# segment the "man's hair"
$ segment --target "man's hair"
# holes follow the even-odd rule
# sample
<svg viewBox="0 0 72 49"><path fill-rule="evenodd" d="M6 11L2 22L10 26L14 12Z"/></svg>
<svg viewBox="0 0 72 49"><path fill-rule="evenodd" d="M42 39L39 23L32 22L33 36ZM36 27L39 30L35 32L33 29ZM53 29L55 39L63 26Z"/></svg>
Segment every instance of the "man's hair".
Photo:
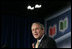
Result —
<svg viewBox="0 0 72 49"><path fill-rule="evenodd" d="M32 24L32 25L35 24L41 25L39 26L41 27L39 28L44 29L44 25L39 22L35 22L33 23ZM32 27L32 26L31 26L31 27Z"/></svg>

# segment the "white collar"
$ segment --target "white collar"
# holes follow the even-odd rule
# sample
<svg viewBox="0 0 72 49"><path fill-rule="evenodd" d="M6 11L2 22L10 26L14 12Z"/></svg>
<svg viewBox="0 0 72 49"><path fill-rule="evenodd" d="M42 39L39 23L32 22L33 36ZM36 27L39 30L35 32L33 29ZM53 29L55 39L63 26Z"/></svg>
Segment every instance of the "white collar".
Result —
<svg viewBox="0 0 72 49"><path fill-rule="evenodd" d="M40 43L44 36L44 34L41 38L41 39L38 40L39 42Z"/></svg>

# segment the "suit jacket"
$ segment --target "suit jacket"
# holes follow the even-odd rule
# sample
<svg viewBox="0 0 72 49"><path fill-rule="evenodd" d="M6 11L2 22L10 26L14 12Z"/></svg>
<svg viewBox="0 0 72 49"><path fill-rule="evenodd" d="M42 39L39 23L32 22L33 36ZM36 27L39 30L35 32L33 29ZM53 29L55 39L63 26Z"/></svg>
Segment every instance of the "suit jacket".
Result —
<svg viewBox="0 0 72 49"><path fill-rule="evenodd" d="M56 43L54 40L46 35L45 35L41 41L38 47L39 48L57 48ZM35 41L34 46L35 48L36 43Z"/></svg>

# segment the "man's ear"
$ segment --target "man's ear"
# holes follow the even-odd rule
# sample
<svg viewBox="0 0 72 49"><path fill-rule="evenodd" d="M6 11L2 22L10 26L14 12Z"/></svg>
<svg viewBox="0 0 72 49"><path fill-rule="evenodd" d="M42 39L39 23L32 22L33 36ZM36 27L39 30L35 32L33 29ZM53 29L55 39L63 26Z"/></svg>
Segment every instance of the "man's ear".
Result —
<svg viewBox="0 0 72 49"><path fill-rule="evenodd" d="M43 29L43 33L46 33L44 31Z"/></svg>
<svg viewBox="0 0 72 49"><path fill-rule="evenodd" d="M45 33L45 30L43 28L43 33Z"/></svg>

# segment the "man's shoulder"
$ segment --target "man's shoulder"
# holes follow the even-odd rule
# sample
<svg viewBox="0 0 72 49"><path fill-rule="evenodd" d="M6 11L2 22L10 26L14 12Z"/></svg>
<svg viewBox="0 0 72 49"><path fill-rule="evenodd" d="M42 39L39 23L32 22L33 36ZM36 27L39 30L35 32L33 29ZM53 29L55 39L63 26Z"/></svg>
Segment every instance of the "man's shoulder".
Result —
<svg viewBox="0 0 72 49"><path fill-rule="evenodd" d="M57 48L55 47L57 47L56 44L55 40L52 38L48 36L45 36L45 39L43 40L43 44L49 47Z"/></svg>
<svg viewBox="0 0 72 49"><path fill-rule="evenodd" d="M50 43L52 42L53 43L56 41L54 39L46 35L45 35L43 40L47 42L51 42Z"/></svg>
<svg viewBox="0 0 72 49"><path fill-rule="evenodd" d="M45 41L46 39L49 40L54 40L54 39L46 35L44 37Z"/></svg>

